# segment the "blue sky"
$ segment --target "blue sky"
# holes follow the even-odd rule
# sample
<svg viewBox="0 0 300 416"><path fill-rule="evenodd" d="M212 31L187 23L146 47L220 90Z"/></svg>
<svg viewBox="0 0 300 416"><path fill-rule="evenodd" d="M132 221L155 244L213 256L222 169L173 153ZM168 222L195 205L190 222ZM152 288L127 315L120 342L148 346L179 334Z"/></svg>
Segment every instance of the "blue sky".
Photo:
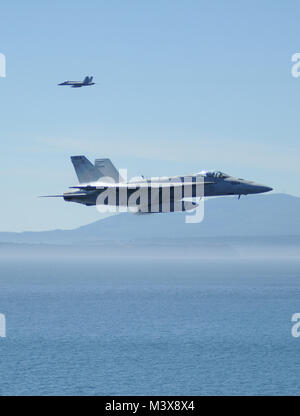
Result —
<svg viewBox="0 0 300 416"><path fill-rule="evenodd" d="M299 156L300 150L299 129L300 79L291 77L292 55L300 51L299 28L300 5L298 1L238 1L165 0L25 1L9 1L1 5L0 52L5 54L7 59L6 78L0 78L1 186L0 231L40 230L77 227L101 217L95 208L81 206L54 199L38 199L37 195L61 193L77 182L69 157L78 154L85 154L92 160L98 157L110 157L117 167L127 168L130 176L142 174L149 176L186 174L212 168L272 186L277 191L300 196L298 181L300 172ZM55 85L67 79L81 79L86 75L93 75L97 84L92 88L72 89Z"/></svg>

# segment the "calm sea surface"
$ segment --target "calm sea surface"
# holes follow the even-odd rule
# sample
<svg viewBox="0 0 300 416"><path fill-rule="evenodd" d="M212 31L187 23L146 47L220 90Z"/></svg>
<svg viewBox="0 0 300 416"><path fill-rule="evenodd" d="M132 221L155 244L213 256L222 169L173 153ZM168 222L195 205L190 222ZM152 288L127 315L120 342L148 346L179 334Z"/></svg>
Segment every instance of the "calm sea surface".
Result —
<svg viewBox="0 0 300 416"><path fill-rule="evenodd" d="M0 312L6 315L6 338L0 338L0 395L174 395L255 395L300 394L300 338L293 338L291 333L293 313L300 312L300 262L295 260L279 261L250 260L242 261L129 258L47 258L42 259L0 258Z"/></svg>

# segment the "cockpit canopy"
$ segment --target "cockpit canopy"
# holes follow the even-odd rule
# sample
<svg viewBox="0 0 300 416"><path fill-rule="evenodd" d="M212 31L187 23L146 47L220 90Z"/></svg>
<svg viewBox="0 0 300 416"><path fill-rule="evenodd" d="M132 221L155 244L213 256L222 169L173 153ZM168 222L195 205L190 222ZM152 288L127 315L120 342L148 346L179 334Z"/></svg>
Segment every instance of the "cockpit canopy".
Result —
<svg viewBox="0 0 300 416"><path fill-rule="evenodd" d="M204 171L200 172L200 174L206 177L215 178L226 178L230 177L229 175L224 173L220 171Z"/></svg>

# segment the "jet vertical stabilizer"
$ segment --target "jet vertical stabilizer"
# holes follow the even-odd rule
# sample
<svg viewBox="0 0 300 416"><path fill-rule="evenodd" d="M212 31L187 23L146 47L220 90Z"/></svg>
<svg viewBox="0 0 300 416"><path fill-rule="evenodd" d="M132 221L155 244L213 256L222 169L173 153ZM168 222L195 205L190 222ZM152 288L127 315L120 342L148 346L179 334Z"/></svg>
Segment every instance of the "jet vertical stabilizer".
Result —
<svg viewBox="0 0 300 416"><path fill-rule="evenodd" d="M84 183L95 182L100 178L101 174L97 168L84 156L72 156L71 159L79 181L79 183Z"/></svg>
<svg viewBox="0 0 300 416"><path fill-rule="evenodd" d="M116 182L114 183L124 182L124 179L120 176L118 171L114 165L112 164L111 160L107 158L102 158L104 159L96 159L95 162L95 166L98 170L100 173L100 178L103 177L107 177L111 178Z"/></svg>

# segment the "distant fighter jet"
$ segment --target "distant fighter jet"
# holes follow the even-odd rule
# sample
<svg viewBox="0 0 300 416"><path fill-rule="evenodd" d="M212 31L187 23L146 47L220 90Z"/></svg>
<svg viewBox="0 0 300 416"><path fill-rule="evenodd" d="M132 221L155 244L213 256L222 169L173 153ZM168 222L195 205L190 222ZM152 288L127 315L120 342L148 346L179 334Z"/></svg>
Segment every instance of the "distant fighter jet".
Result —
<svg viewBox="0 0 300 416"><path fill-rule="evenodd" d="M92 82L93 78L93 77L86 76L83 81L66 81L57 85L62 86L70 86L73 88L79 88L85 86L90 86L96 84Z"/></svg>
<svg viewBox="0 0 300 416"><path fill-rule="evenodd" d="M146 180L143 176L126 183L109 159L97 159L93 165L85 156L72 156L71 159L79 181L79 185L71 187L76 190L59 195L52 195L56 197L63 197L65 201L75 202L89 206L98 205L107 205L129 207L136 213L144 213L186 211L196 208L198 203L184 200L188 198L193 199L198 197L237 195L237 196L267 192L272 190L272 188L249 181L235 178L219 171L202 171L194 175L150 178Z"/></svg>

